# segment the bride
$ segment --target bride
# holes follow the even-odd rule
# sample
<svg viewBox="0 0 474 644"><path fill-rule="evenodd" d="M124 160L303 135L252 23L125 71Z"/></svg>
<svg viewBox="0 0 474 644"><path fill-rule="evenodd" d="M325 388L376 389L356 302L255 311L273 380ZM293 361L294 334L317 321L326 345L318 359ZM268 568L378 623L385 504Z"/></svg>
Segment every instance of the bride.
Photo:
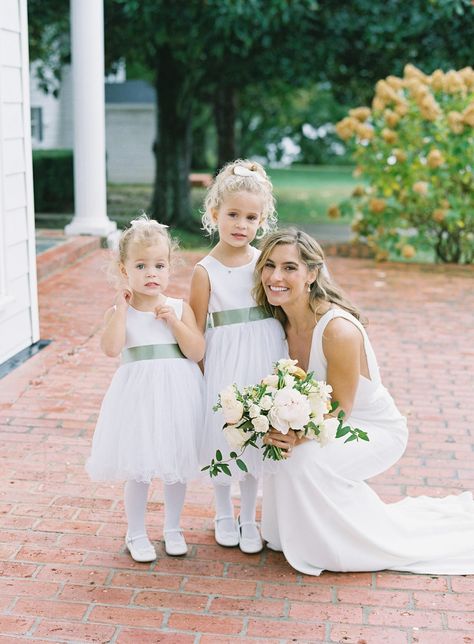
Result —
<svg viewBox="0 0 474 644"><path fill-rule="evenodd" d="M318 243L306 233L290 229L276 232L264 238L256 268L256 303L267 307L285 327L290 356L306 371L314 371L317 379L327 381L333 387L333 398L345 412L348 423L368 432L370 441L344 443L341 438L324 447L307 439L298 440L293 431L285 436L275 431L267 435L267 442L286 449L288 458L271 466L264 480L262 518L262 534L269 548L282 551L290 565L302 573L318 575L323 571L371 571L385 569L433 574L474 574L474 501L470 492L444 498L408 497L396 503L385 504L365 481L391 467L403 455L407 440L406 420L397 409L392 398L381 382L376 359L358 310L344 296L327 274L323 253Z"/></svg>

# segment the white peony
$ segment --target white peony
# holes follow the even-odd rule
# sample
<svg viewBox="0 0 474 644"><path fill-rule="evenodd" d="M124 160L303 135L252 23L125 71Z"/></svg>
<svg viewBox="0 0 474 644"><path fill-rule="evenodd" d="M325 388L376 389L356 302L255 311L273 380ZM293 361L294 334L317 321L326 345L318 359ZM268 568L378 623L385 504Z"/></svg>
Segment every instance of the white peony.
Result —
<svg viewBox="0 0 474 644"><path fill-rule="evenodd" d="M323 447L336 440L336 434L339 424L338 418L331 417L324 420L324 422L320 428L320 432L317 439L321 446Z"/></svg>
<svg viewBox="0 0 474 644"><path fill-rule="evenodd" d="M244 444L248 437L243 429L240 428L235 425L229 425L223 429L223 432L227 441L227 442L232 450L241 450Z"/></svg>
<svg viewBox="0 0 474 644"><path fill-rule="evenodd" d="M222 408L222 412L226 422L232 424L237 423L242 417L244 408L242 403L237 400L233 386L229 386L220 393L220 403Z"/></svg>
<svg viewBox="0 0 474 644"><path fill-rule="evenodd" d="M291 387L285 387L277 392L274 398L273 405L269 413L268 418L272 426L283 434L287 434L290 429L301 429L309 422L311 410L310 405L307 398L299 392Z"/></svg>
<svg viewBox="0 0 474 644"><path fill-rule="evenodd" d="M271 407L273 403L272 397L269 395L264 395L260 401L260 406L262 410L268 411Z"/></svg>
<svg viewBox="0 0 474 644"><path fill-rule="evenodd" d="M269 421L267 417L268 416L260 415L253 418L253 426L255 430L256 431L260 433L266 433L269 429Z"/></svg>

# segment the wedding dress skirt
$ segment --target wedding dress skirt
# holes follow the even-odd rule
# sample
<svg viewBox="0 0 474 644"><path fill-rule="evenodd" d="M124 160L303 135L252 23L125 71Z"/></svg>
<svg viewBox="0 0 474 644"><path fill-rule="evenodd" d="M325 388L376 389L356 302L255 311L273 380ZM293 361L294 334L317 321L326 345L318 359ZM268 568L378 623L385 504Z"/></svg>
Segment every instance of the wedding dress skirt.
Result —
<svg viewBox="0 0 474 644"><path fill-rule="evenodd" d="M320 320L314 329L309 368L318 379L325 379L327 366L322 348L322 336L327 324L335 317L344 317L357 326L363 337L370 378L361 376L349 422L353 426L367 431L371 442L353 442L345 444L340 438L324 448L315 442L305 442L294 449L290 458L272 465L264 479L262 522L262 535L271 549L282 550L289 564L302 573L318 576L323 570L338 571L373 571L386 569L432 574L474 574L474 501L470 492L443 498L409 497L395 503L385 504L365 481L391 467L402 456L407 440L406 420L398 411L389 393L381 383L375 356L364 329L354 317L339 309L331 309Z"/></svg>

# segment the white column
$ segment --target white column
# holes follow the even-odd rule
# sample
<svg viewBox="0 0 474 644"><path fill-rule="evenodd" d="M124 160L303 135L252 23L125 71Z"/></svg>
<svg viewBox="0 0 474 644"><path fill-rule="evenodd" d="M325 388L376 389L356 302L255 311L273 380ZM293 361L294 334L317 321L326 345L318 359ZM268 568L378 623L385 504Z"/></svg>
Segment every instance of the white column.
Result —
<svg viewBox="0 0 474 644"><path fill-rule="evenodd" d="M108 220L106 206L106 170L104 72L104 25L102 0L71 0L71 47L73 82L74 150L75 215L71 223L64 229L68 235L87 234L106 236L116 230L116 223Z"/></svg>

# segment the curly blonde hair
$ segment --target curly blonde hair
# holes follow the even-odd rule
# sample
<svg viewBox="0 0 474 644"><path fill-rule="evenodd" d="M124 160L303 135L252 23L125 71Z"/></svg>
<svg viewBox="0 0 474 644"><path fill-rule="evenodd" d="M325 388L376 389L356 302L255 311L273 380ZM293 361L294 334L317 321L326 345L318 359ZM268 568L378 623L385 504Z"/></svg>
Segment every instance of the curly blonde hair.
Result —
<svg viewBox="0 0 474 644"><path fill-rule="evenodd" d="M120 265L125 263L129 250L131 244L137 244L146 246L150 246L158 242L164 240L168 247L170 264L173 264L173 256L178 247L177 241L171 237L167 226L159 223L158 221L151 219L144 213L138 217L130 221L129 225L121 233L116 250L115 248L112 252L107 272L109 280L118 288L123 283L124 279L120 269Z"/></svg>
<svg viewBox="0 0 474 644"><path fill-rule="evenodd" d="M244 159L238 159L225 165L219 172L208 190L205 198L202 219L203 228L209 235L217 231L217 226L212 216L212 211L219 208L228 193L249 192L262 197L263 205L258 237L262 236L276 227L277 219L275 207L275 199L273 195L273 186L263 166L257 162Z"/></svg>
<svg viewBox="0 0 474 644"><path fill-rule="evenodd" d="M304 231L292 228L284 230L278 230L266 236L260 244L261 253L257 261L255 269L253 295L257 304L263 307L284 325L287 320L286 315L281 307L272 305L268 302L261 279L263 269L270 255L277 245L292 245L296 247L301 261L311 270L319 269L315 281L310 285L309 304L311 309L315 314L321 301L333 303L351 314L363 324L367 323L360 312L345 296L343 292L335 283L324 268L325 262L323 250L317 241Z"/></svg>

